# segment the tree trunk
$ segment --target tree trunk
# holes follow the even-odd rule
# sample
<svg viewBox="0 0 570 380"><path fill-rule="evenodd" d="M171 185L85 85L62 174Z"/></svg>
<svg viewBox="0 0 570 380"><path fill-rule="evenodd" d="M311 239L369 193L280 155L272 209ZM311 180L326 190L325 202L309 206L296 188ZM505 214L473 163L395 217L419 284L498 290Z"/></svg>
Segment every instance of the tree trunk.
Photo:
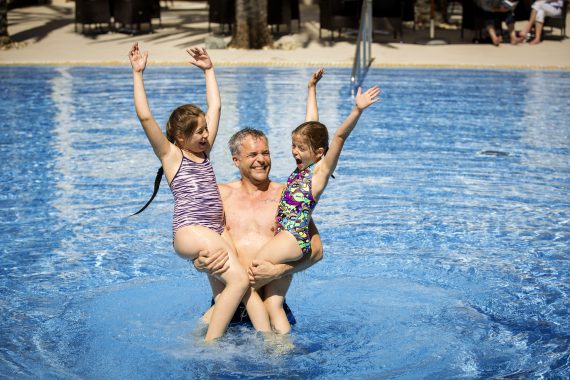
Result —
<svg viewBox="0 0 570 380"><path fill-rule="evenodd" d="M7 0L0 0L0 47L9 46L11 45L11 41L10 37L8 33L8 25L7 14L8 10L7 5Z"/></svg>
<svg viewBox="0 0 570 380"><path fill-rule="evenodd" d="M236 21L230 46L235 48L248 49L259 49L272 44L272 38L267 25L267 0L236 0L236 6L235 13Z"/></svg>

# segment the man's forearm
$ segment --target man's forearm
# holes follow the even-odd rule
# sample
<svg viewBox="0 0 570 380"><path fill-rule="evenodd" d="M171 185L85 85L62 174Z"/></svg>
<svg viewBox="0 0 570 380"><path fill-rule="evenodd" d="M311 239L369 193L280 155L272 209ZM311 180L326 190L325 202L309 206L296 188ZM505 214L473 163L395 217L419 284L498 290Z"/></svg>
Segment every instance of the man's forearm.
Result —
<svg viewBox="0 0 570 380"><path fill-rule="evenodd" d="M322 247L318 243L316 249L312 250L311 254L306 256L295 262L280 264L271 264L270 262L263 260L253 260L251 265L248 269L248 273L251 285L258 289L273 281L285 276L290 275L305 270L322 259Z"/></svg>
<svg viewBox="0 0 570 380"><path fill-rule="evenodd" d="M305 256L299 260L294 262L290 262L282 264L276 264L275 266L279 277L281 277L299 272L305 270L318 262L322 259L322 249L316 249L312 250L310 255Z"/></svg>
<svg viewBox="0 0 570 380"><path fill-rule="evenodd" d="M248 269L248 273L251 285L258 289L271 282L284 276L290 275L305 270L320 261L323 256L323 245L317 228L312 220L310 220L309 227L309 233L311 237L311 253L305 256L297 261L280 264L273 264L265 260L253 260L251 265Z"/></svg>

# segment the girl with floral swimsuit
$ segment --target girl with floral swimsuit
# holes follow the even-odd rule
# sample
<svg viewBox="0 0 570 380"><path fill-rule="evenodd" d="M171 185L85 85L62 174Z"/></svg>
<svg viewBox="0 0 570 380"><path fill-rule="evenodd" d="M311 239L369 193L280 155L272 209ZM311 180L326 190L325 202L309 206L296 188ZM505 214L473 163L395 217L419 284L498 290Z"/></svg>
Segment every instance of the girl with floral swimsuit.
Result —
<svg viewBox="0 0 570 380"><path fill-rule="evenodd" d="M310 252L310 238L308 230L308 223L315 207L337 165L344 143L356 125L363 111L371 105L380 100L379 96L381 91L379 87L375 86L364 92L359 87L355 100L355 105L348 116L337 130L333 137L329 148L327 127L318 121L308 121L302 124L292 132L292 154L296 162L297 167L289 178L279 203L276 219L277 227L275 237L258 252L256 259L266 260L274 264L278 264L298 260ZM282 306L285 294L289 285L290 279L286 281L277 280L265 286L265 305L273 328L276 332L284 334L290 332L290 326Z"/></svg>

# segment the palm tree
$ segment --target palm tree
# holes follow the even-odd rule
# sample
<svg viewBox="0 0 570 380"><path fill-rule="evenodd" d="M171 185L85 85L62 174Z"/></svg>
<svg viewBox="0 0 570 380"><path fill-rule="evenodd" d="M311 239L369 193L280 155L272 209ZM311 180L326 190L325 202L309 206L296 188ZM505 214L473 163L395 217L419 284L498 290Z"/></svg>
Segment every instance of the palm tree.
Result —
<svg viewBox="0 0 570 380"><path fill-rule="evenodd" d="M272 44L272 38L267 25L267 0L236 0L236 7L235 11L236 23L233 33L232 40L230 43L230 47L245 49L259 49Z"/></svg>
<svg viewBox="0 0 570 380"><path fill-rule="evenodd" d="M0 47L10 46L12 41L8 33L8 24L7 15L8 9L7 5L7 0L0 0Z"/></svg>

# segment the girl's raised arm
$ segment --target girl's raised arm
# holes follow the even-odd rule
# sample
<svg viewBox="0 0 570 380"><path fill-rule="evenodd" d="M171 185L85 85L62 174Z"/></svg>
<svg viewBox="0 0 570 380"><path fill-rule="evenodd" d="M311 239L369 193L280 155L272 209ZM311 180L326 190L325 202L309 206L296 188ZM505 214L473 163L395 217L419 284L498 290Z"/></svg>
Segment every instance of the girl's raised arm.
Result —
<svg viewBox="0 0 570 380"><path fill-rule="evenodd" d="M317 71L313 73L309 81L308 86L308 95L306 107L306 117L305 122L310 121L318 121L319 117L316 94L316 87L318 82L322 77L324 73L324 68L320 67Z"/></svg>
<svg viewBox="0 0 570 380"><path fill-rule="evenodd" d="M212 61L205 49L196 47L194 48L186 49L191 58L190 63L203 70L206 81L206 90L207 104L206 121L209 133L208 139L210 146L209 150L211 150L217 135L221 111L221 99Z"/></svg>
<svg viewBox="0 0 570 380"><path fill-rule="evenodd" d="M143 73L146 67L148 52L143 53L139 50L138 41L132 45L129 56L133 71L133 85L135 109L138 117L156 156L162 161L169 151L171 147L170 143L164 135L160 128L153 117L149 106L144 86Z"/></svg>
<svg viewBox="0 0 570 380"><path fill-rule="evenodd" d="M350 113L335 133L331 141L330 148L318 164L319 169L315 174L317 181L313 181L313 196L319 197L327 183L329 178L333 173L336 168L344 143L356 125L363 111L369 106L380 100L379 96L381 92L379 87L374 86L363 93L360 87L355 98L355 105Z"/></svg>

